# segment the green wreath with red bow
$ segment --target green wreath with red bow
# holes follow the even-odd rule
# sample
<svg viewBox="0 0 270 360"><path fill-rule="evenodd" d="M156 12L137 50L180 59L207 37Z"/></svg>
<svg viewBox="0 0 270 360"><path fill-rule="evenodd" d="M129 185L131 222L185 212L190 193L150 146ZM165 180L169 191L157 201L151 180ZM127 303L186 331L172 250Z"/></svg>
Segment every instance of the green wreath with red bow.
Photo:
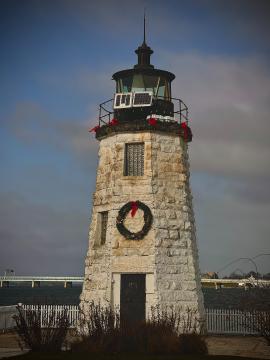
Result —
<svg viewBox="0 0 270 360"><path fill-rule="evenodd" d="M153 218L150 208L145 204L139 201L130 201L122 207L119 211L116 221L116 225L118 230L126 239L133 240L139 240L143 239L150 229L152 224ZM125 219L129 212L131 212L131 216L134 217L138 209L141 209L144 213L144 224L141 230L135 233L132 232L127 229L124 224Z"/></svg>

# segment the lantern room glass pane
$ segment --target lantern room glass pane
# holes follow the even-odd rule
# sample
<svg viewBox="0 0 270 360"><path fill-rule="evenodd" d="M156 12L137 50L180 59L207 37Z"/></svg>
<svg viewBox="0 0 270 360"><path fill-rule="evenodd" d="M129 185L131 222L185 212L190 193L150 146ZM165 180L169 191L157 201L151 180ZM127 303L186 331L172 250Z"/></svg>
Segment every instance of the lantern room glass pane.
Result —
<svg viewBox="0 0 270 360"><path fill-rule="evenodd" d="M144 81L145 91L149 91L153 92L154 96L156 94L157 88L159 77L155 76L145 75L143 77Z"/></svg>
<svg viewBox="0 0 270 360"><path fill-rule="evenodd" d="M164 77L156 76L152 75L140 74L134 74L134 75L117 80L116 88L116 92L121 93L130 92L132 91L137 92L150 91L154 94L152 95L169 100L171 99L170 82Z"/></svg>
<svg viewBox="0 0 270 360"><path fill-rule="evenodd" d="M122 79L118 79L120 80L117 80L116 85L116 93L121 93L122 91Z"/></svg>
<svg viewBox="0 0 270 360"><path fill-rule="evenodd" d="M170 84L168 80L164 78L160 78L158 89L157 95L162 98L167 99L169 100L171 96L170 91Z"/></svg>
<svg viewBox="0 0 270 360"><path fill-rule="evenodd" d="M118 92L131 92L133 77L131 76L124 78L120 80L121 82L121 91Z"/></svg>
<svg viewBox="0 0 270 360"><path fill-rule="evenodd" d="M141 74L135 74L133 77L132 87L132 91L138 92L142 91L146 91L145 90L143 75Z"/></svg>

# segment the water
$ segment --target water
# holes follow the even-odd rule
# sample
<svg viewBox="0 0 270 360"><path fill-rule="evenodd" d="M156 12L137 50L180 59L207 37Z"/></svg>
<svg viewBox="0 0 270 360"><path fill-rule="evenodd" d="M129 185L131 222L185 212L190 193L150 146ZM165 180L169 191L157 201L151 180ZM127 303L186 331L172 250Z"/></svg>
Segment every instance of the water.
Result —
<svg viewBox="0 0 270 360"><path fill-rule="evenodd" d="M257 288L253 288L246 290L243 288L223 288L219 289L209 288L203 288L204 299L205 307L215 309L219 308L226 309L241 309L242 307L246 307L254 309L269 309L270 299L270 288L266 289Z"/></svg>
<svg viewBox="0 0 270 360"><path fill-rule="evenodd" d="M79 297L82 290L82 286L80 285L73 286L72 288L64 288L63 285L58 285L47 286L45 285L38 288L33 288L29 286L14 286L7 288L0 288L0 306L13 305L18 303L31 304L55 304L78 305L79 303Z"/></svg>
<svg viewBox="0 0 270 360"><path fill-rule="evenodd" d="M39 288L32 288L29 286L13 286L9 288L0 288L0 306L7 305L13 305L20 302L26 304L54 304L79 305L79 297L82 290L82 285L75 285L71 288L64 288L63 285L56 285L48 286L44 285ZM240 308L248 299L256 299L256 305L266 308L270 304L270 289L266 289L258 295L257 291L261 289L251 289L246 291L242 288L225 288L216 290L213 288L203 288L204 300L206 308Z"/></svg>

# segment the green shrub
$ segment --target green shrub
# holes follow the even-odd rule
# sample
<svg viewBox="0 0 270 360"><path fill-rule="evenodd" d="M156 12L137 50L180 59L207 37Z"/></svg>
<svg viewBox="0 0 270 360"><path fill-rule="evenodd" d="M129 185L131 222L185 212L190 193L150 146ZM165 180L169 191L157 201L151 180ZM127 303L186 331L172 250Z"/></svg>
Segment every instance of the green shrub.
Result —
<svg viewBox="0 0 270 360"><path fill-rule="evenodd" d="M95 304L92 302L89 306L87 313L81 312L80 317L80 323L77 330L77 337L80 339L71 344L71 351L106 352L112 351L117 353L118 349L120 326L120 317L118 312L113 310L111 307L103 307L99 304Z"/></svg>
<svg viewBox="0 0 270 360"><path fill-rule="evenodd" d="M207 347L204 338L199 333L200 327L193 311L187 310L183 315L180 311L176 312L172 309L162 309L158 306L152 308L149 320L142 322L135 323L120 322L119 312L114 310L110 307L103 307L99 304L91 303L88 310L87 314L82 314L78 335L79 335L79 340L71 345L71 351L91 352L100 353L130 353L153 354L207 354Z"/></svg>
<svg viewBox="0 0 270 360"><path fill-rule="evenodd" d="M267 285L260 285L262 286L250 289L242 300L241 305L242 310L244 314L244 319L243 326L249 330L253 331L264 338L270 347L270 301L269 303L270 287Z"/></svg>
<svg viewBox="0 0 270 360"><path fill-rule="evenodd" d="M208 350L206 342L203 336L199 334L195 333L190 333L192 334L180 334L179 337L179 349L181 354L197 354L206 355L208 354Z"/></svg>
<svg viewBox="0 0 270 360"><path fill-rule="evenodd" d="M70 324L67 313L67 309L57 313L53 310L47 310L42 312L40 305L37 310L25 310L18 306L18 315L13 316L16 322L16 331L20 339L20 346L28 348L36 352L53 352L60 351L65 340Z"/></svg>
<svg viewBox="0 0 270 360"><path fill-rule="evenodd" d="M167 324L161 324L150 321L145 323L141 324L139 331L142 333L139 350L140 348L140 352L148 354L175 354L179 352L179 340L178 335L175 329Z"/></svg>

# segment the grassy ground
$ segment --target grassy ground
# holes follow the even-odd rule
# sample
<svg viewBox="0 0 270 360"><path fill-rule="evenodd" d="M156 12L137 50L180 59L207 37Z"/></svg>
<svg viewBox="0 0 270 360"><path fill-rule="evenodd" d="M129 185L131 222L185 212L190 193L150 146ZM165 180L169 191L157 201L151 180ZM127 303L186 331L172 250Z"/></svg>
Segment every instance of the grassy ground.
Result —
<svg viewBox="0 0 270 360"><path fill-rule="evenodd" d="M63 352L61 353L52 354L50 353L29 353L9 358L10 360L14 359L21 360L257 360L254 358L243 357L233 356L207 356L197 355L181 356L177 355L173 356L163 355L152 355L130 354L102 354L80 353L75 353Z"/></svg>

